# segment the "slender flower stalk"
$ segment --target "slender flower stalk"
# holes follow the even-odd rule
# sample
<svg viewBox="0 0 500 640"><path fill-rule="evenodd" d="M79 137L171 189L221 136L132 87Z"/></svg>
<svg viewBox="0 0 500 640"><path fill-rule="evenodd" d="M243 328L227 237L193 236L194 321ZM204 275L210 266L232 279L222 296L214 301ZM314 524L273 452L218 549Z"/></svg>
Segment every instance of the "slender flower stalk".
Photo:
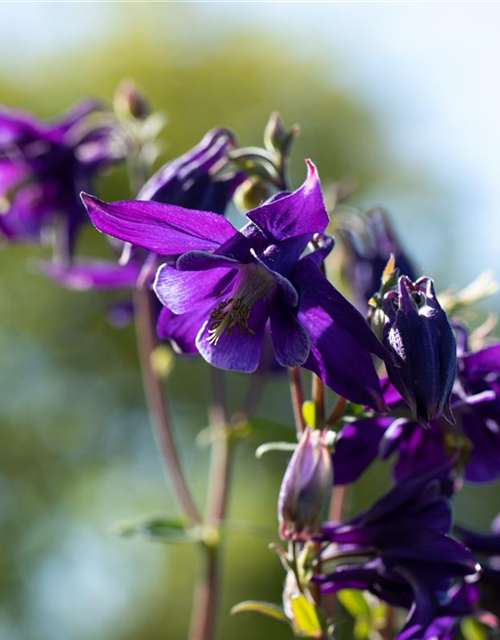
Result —
<svg viewBox="0 0 500 640"><path fill-rule="evenodd" d="M207 534L203 550L205 556L200 581L196 589L191 619L190 640L211 640L215 637L221 589L222 559L222 550L220 542L220 528L226 516L231 478L231 449L229 429L230 420L228 416L224 372L212 368L213 403L210 412L212 439L210 474L205 522Z"/></svg>
<svg viewBox="0 0 500 640"><path fill-rule="evenodd" d="M150 291L146 288L141 288L135 294L135 312L137 331L137 340L141 364L144 388L155 437L164 465L165 474L169 476L176 496L187 519L193 524L202 522L184 475L174 436L166 392L161 380L151 364L151 357L156 345L153 308L153 299Z"/></svg>
<svg viewBox="0 0 500 640"><path fill-rule="evenodd" d="M304 402L304 395L300 367L292 367L290 370L290 388L291 398L294 415L298 438L300 439L301 434L305 431L306 425L302 409Z"/></svg>

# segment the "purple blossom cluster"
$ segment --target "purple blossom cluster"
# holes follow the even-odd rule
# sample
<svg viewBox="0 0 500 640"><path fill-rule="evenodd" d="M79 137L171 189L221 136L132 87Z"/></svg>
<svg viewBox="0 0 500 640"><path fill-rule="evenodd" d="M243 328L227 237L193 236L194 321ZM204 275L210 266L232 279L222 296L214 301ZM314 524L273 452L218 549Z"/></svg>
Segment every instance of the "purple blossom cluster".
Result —
<svg viewBox="0 0 500 640"><path fill-rule="evenodd" d="M191 151L163 166L141 187L135 198L106 203L94 195L94 179L125 157L122 123L95 102L86 102L50 125L26 114L4 109L0 113L0 231L8 243L56 238L54 260L40 268L55 281L75 289L142 289L155 304L158 337L180 355L199 356L215 368L252 374L270 361L282 369L310 371L322 393L316 396L314 421L299 407L299 442L287 468L279 499L280 534L288 546L279 553L294 585L292 598L305 598L318 614L319 638L331 638L337 619L324 603L327 596L350 589L371 595L407 616L400 626L387 631L399 640L450 640L458 638L462 621L469 618L496 623L487 611L500 587L500 538L498 522L490 535L454 524L452 502L464 483L488 483L500 480L500 344L484 344L478 351L470 348L470 332L446 314L430 276L419 277L401 247L385 213L377 209L360 216L356 224L327 213L317 167L307 159L307 175L298 190L290 189L282 168L287 164L291 138L276 118L268 150L239 149L235 135L225 128L212 129ZM337 509L337 520L328 515L332 488L354 484L377 459L393 462L393 486L369 508L351 519ZM108 237L113 259L96 261L80 257L76 251L78 231L88 221ZM225 215L236 193L256 187L268 197L245 213L241 225L234 225ZM342 273L355 305L327 277L327 259L335 244L331 232L336 226L343 253ZM130 118L144 119L149 109L129 88ZM326 386L339 398L331 420L321 410ZM284 610L292 613L296 610L286 600ZM289 621L298 636L298 620Z"/></svg>

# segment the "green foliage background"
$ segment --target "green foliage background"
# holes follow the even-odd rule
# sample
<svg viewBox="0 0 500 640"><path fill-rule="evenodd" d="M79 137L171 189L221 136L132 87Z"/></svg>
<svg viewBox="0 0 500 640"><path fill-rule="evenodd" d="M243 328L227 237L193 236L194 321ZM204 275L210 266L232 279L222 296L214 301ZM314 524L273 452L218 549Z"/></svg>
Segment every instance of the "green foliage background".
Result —
<svg viewBox="0 0 500 640"><path fill-rule="evenodd" d="M117 539L110 531L111 524L147 513L174 515L177 508L162 476L145 413L132 327L116 331L104 317L111 298L108 294L66 292L42 277L32 268L43 252L38 248L17 247L0 250L0 640L179 640L186 636L193 582L200 563L197 550L188 546L166 547L145 541ZM313 157L325 184L344 176L354 176L360 183L359 202L374 186L391 183L415 196L414 170L395 163L368 107L336 86L334 60L322 58L320 44L299 56L291 44L244 30L210 35L193 7L149 5L110 12L108 35L83 48L75 47L65 55L37 59L36 67L19 67L19 74L0 77L1 102L51 117L87 95L110 98L122 77L133 77L143 88L155 107L168 113L163 160L174 157L195 144L208 129L218 124L234 128L243 144L259 144L268 113L278 108L288 124L299 121L303 130L295 148L293 174L297 185L304 175L303 157ZM238 448L230 518L255 522L269 530L269 536L235 534L229 537L226 558L221 640L277 640L291 636L280 624L247 614L231 619L227 611L239 600L254 598L279 602L282 577L279 561L266 547L276 536L275 501L286 456L275 452L258 461L253 457L256 443L251 440ZM169 384L183 458L200 505L204 499L208 451L195 444L196 433L206 426L208 371L203 362L178 360ZM499 491L466 490L459 508L477 524L486 525L490 515L500 510ZM270 380L259 414L292 425L285 380ZM373 468L353 494L349 510L354 511L378 496L387 482L387 468ZM118 171L100 184L100 195L111 200L129 196L124 171ZM90 228L84 233L83 248L95 254L105 253L103 238ZM231 397L235 406L247 382L243 376L231 376ZM439 187L420 171L417 192L439 194ZM446 218L434 219L435 231L447 239Z"/></svg>

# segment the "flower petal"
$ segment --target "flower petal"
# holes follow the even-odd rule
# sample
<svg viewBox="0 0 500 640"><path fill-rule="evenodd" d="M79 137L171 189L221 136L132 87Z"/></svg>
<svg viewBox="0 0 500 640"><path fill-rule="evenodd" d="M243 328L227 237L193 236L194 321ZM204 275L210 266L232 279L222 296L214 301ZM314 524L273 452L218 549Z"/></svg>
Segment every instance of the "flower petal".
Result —
<svg viewBox="0 0 500 640"><path fill-rule="evenodd" d="M307 160L308 175L303 185L296 191L290 194L263 205L247 213L247 217L254 222L274 241L278 241L300 236L304 236L304 248L314 233L322 233L328 224L329 218L323 199L320 182L315 165L309 160Z"/></svg>
<svg viewBox="0 0 500 640"><path fill-rule="evenodd" d="M276 359L279 364L285 367L289 367L300 366L306 361L310 351L310 340L308 332L299 321L296 315L287 303L283 294L277 294L270 305L270 322L271 332Z"/></svg>
<svg viewBox="0 0 500 640"><path fill-rule="evenodd" d="M83 193L81 196L93 223L100 231L120 239L145 248L161 255L179 255L191 250L214 250L237 233L233 226L219 214L186 209L177 206L148 201L123 201L107 204L93 196Z"/></svg>
<svg viewBox="0 0 500 640"><path fill-rule="evenodd" d="M336 485L345 485L356 481L365 471L377 456L381 440L388 428L395 419L391 417L376 417L359 420L345 425L336 441L333 455L334 479Z"/></svg>
<svg viewBox="0 0 500 640"><path fill-rule="evenodd" d="M196 344L199 352L205 360L214 366L226 370L232 370L250 373L256 370L260 360L267 315L267 304L263 301L259 301L253 307L247 324L253 332L252 336L242 329L241 333L238 327L234 328L230 334L225 330L215 345L211 340L210 327L210 319L205 322L196 339Z"/></svg>
<svg viewBox="0 0 500 640"><path fill-rule="evenodd" d="M199 271L182 271L170 264L164 264L158 270L153 287L156 294L162 303L176 314L183 314L190 311L205 301L208 307L212 301L212 307L217 306L217 299L229 288L237 273L234 268L216 268Z"/></svg>
<svg viewBox="0 0 500 640"><path fill-rule="evenodd" d="M196 346L196 337L202 325L209 316L211 309L201 305L187 313L176 315L165 307L161 311L158 319L157 328L157 332L159 337L170 341L175 351L179 353L188 354L197 354L198 350Z"/></svg>
<svg viewBox="0 0 500 640"><path fill-rule="evenodd" d="M74 262L68 268L60 264L49 262L42 263L39 268L44 274L56 282L70 289L77 290L134 288L142 266L135 262L131 262L124 266L112 262L96 261Z"/></svg>

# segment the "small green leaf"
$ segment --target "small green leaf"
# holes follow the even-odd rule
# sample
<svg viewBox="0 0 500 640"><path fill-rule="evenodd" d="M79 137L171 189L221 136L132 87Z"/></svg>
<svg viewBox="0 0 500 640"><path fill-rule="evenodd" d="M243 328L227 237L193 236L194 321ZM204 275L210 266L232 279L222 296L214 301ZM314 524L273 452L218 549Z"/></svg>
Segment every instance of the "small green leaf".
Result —
<svg viewBox="0 0 500 640"><path fill-rule="evenodd" d="M277 451L294 452L297 447L297 443L283 442L270 442L262 445L258 447L255 453L257 458L261 458L265 454L271 451Z"/></svg>
<svg viewBox="0 0 500 640"><path fill-rule="evenodd" d="M317 610L314 604L309 601L304 595L300 595L291 598L290 602L293 614L293 625L295 633L298 637L311 638L323 638L323 633L322 627Z"/></svg>
<svg viewBox="0 0 500 640"><path fill-rule="evenodd" d="M354 589L345 589L338 592L338 599L351 616L356 619L360 617L369 618L371 617L371 609L362 592Z"/></svg>
<svg viewBox="0 0 500 640"><path fill-rule="evenodd" d="M465 640L487 640L487 634L484 626L472 617L468 617L462 621L461 628L462 635L463 635Z"/></svg>
<svg viewBox="0 0 500 640"><path fill-rule="evenodd" d="M252 612L259 613L283 622L289 623L288 619L280 606L271 603L260 601L244 601L232 607L231 614L234 614L246 612Z"/></svg>
<svg viewBox="0 0 500 640"><path fill-rule="evenodd" d="M127 537L141 536L151 538L157 541L165 542L175 544L190 544L197 543L203 540L202 530L198 527L187 527L183 521L175 518L148 517L136 521L120 523L113 527L113 531L120 536Z"/></svg>
<svg viewBox="0 0 500 640"><path fill-rule="evenodd" d="M316 412L315 403L312 401L307 401L303 403L302 409L302 413L305 421L310 427L315 427L316 417Z"/></svg>

